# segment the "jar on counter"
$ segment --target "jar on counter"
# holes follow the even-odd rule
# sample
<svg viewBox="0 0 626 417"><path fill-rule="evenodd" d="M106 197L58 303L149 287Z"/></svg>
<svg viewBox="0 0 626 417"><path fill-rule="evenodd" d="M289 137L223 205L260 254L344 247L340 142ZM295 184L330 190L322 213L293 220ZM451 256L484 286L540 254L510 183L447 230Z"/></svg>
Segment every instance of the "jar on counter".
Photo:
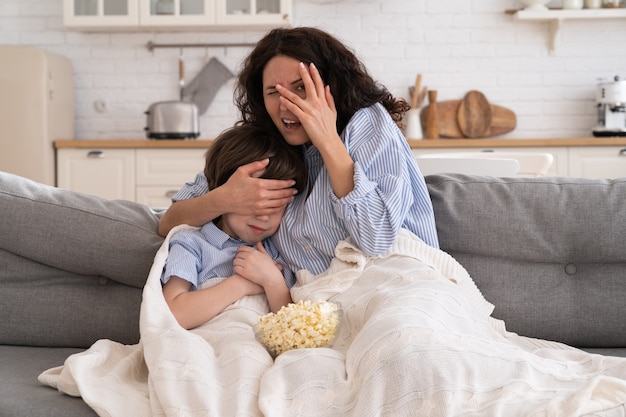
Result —
<svg viewBox="0 0 626 417"><path fill-rule="evenodd" d="M601 0L584 0L584 7L588 9L597 9L602 8L602 4L604 2Z"/></svg>
<svg viewBox="0 0 626 417"><path fill-rule="evenodd" d="M624 8L624 0L603 0L603 7L606 8Z"/></svg>
<svg viewBox="0 0 626 417"><path fill-rule="evenodd" d="M566 9L582 9L583 7L583 0L563 0L563 8Z"/></svg>
<svg viewBox="0 0 626 417"><path fill-rule="evenodd" d="M582 9L583 7L583 0L563 0L562 8L565 9Z"/></svg>

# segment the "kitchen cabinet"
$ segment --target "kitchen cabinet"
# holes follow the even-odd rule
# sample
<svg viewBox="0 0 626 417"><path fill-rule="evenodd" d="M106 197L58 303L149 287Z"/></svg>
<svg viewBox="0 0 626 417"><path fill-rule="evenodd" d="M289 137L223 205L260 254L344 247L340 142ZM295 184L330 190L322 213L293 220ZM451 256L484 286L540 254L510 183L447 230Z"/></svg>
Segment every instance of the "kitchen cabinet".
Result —
<svg viewBox="0 0 626 417"><path fill-rule="evenodd" d="M204 168L205 154L212 140L142 140L63 140L55 142L57 186L110 199L124 199L139 202L154 208L168 207L171 202L171 197L185 182L192 181ZM626 177L626 138L581 138L577 139L467 139L407 140L414 154L451 153L484 151L503 152L549 152L555 157L547 176L595 178L609 178Z"/></svg>
<svg viewBox="0 0 626 417"><path fill-rule="evenodd" d="M601 138L538 139L472 139L408 140L414 154L425 153L451 153L485 151L520 152L548 152L554 156L554 161L547 175L589 178L613 178L626 177L626 138L621 137Z"/></svg>
<svg viewBox="0 0 626 417"><path fill-rule="evenodd" d="M465 152L530 152L549 153L553 155L554 159L552 164L548 172L547 176L568 176L569 172L568 149L565 147L483 147L481 148L412 148L414 155L427 154L453 154Z"/></svg>
<svg viewBox="0 0 626 417"><path fill-rule="evenodd" d="M291 17L291 0L64 0L64 23L66 27L82 30L149 29L184 29L244 27L248 26L265 27L289 25Z"/></svg>
<svg viewBox="0 0 626 417"><path fill-rule="evenodd" d="M216 22L218 26L234 26L279 25L288 23L291 12L291 0L216 0Z"/></svg>
<svg viewBox="0 0 626 417"><path fill-rule="evenodd" d="M136 201L155 208L162 207L168 207L171 203L171 198L181 187L185 183L193 180L198 172L203 171L204 167L206 148L202 149L135 149L136 175Z"/></svg>
<svg viewBox="0 0 626 417"><path fill-rule="evenodd" d="M594 178L611 178L626 177L626 147L620 146L616 147L595 147L573 148L569 148L569 176L575 177Z"/></svg>
<svg viewBox="0 0 626 417"><path fill-rule="evenodd" d="M161 27L166 28L170 27L193 26L191 27L214 25L216 21L214 0L139 0L139 20L136 26L143 27Z"/></svg>
<svg viewBox="0 0 626 417"><path fill-rule="evenodd" d="M211 141L199 141L198 148L155 148L125 147L122 143L119 148L99 147L98 141L88 141L92 144L81 143L84 148L57 147L57 186L110 199L124 199L142 203L154 208L168 207L171 203L171 197L185 182L192 181L197 173L201 172L204 168L205 153ZM74 141L60 141L67 145ZM158 146L160 141L150 141Z"/></svg>
<svg viewBox="0 0 626 417"><path fill-rule="evenodd" d="M626 9L622 8L607 8L603 9L550 9L541 11L529 10L507 10L505 13L513 15L516 20L531 21L541 21L549 23L550 27L549 52L554 55L559 38L560 31L566 20L583 20L594 21L610 19L622 19L626 18Z"/></svg>
<svg viewBox="0 0 626 417"><path fill-rule="evenodd" d="M95 28L100 27L121 28L137 26L139 21L139 4L137 0L63 0L63 10L64 26L72 28Z"/></svg>
<svg viewBox="0 0 626 417"><path fill-rule="evenodd" d="M92 148L94 149L63 149L57 150L57 187L89 194L93 194L108 199L116 199L135 200L135 184L134 155L129 150Z"/></svg>

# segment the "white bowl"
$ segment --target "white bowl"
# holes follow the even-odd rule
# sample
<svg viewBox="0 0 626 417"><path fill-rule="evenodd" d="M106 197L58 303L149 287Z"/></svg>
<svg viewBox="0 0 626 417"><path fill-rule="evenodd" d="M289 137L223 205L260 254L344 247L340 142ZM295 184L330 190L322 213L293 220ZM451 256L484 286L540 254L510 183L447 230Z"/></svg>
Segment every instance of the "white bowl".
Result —
<svg viewBox="0 0 626 417"><path fill-rule="evenodd" d="M339 303L324 301L306 301L289 304L283 307L276 313L269 313L259 318L259 322L254 327L254 332L257 340L262 343L273 358L282 353L293 349L331 347L343 314Z"/></svg>
<svg viewBox="0 0 626 417"><path fill-rule="evenodd" d="M526 4L525 10L538 11L544 11L549 9L545 6L552 0L520 0L525 6Z"/></svg>
<svg viewBox="0 0 626 417"><path fill-rule="evenodd" d="M562 4L563 9L582 9L583 7L583 0L563 0L563 6Z"/></svg>

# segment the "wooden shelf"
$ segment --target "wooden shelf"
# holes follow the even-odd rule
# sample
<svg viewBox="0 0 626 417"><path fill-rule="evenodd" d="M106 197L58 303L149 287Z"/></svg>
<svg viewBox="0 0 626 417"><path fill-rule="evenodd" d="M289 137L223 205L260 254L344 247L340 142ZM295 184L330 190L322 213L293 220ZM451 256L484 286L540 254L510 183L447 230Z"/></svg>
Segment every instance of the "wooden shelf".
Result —
<svg viewBox="0 0 626 417"><path fill-rule="evenodd" d="M564 20L587 20L610 19L621 19L626 18L626 8L606 8L604 9L550 9L542 11L533 11L521 9L519 10L506 10L505 13L513 15L516 20L539 21L544 21L550 23L550 33L549 48L550 54L554 54L556 50L557 42Z"/></svg>

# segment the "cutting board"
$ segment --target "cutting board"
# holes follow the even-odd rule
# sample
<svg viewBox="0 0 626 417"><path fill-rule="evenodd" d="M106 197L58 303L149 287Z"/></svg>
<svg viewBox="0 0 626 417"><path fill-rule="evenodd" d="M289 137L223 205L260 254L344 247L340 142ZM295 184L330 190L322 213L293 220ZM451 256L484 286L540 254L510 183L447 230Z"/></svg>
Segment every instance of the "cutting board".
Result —
<svg viewBox="0 0 626 417"><path fill-rule="evenodd" d="M459 122L459 109L465 100L449 100L437 102L438 116L439 136L443 138L466 138L470 137L464 134ZM505 134L514 130L516 126L516 116L513 111L504 107L492 104L489 104L489 110L491 114L490 121L487 129L483 129L485 134L471 137L491 137ZM485 117L477 119L476 110L472 106L468 100L462 105L465 107L470 106L469 115L463 119L464 127L470 134L476 134L476 132L481 130L480 124L484 123ZM426 116L429 105L423 108L421 112L421 121L424 128L426 127ZM477 97L472 97L473 101ZM463 108L463 113L467 110Z"/></svg>
<svg viewBox="0 0 626 417"><path fill-rule="evenodd" d="M477 138L484 137L489 132L492 119L492 115L491 106L484 94L478 91L474 90L467 93L459 105L457 112L457 121L460 129L464 136L470 138Z"/></svg>

